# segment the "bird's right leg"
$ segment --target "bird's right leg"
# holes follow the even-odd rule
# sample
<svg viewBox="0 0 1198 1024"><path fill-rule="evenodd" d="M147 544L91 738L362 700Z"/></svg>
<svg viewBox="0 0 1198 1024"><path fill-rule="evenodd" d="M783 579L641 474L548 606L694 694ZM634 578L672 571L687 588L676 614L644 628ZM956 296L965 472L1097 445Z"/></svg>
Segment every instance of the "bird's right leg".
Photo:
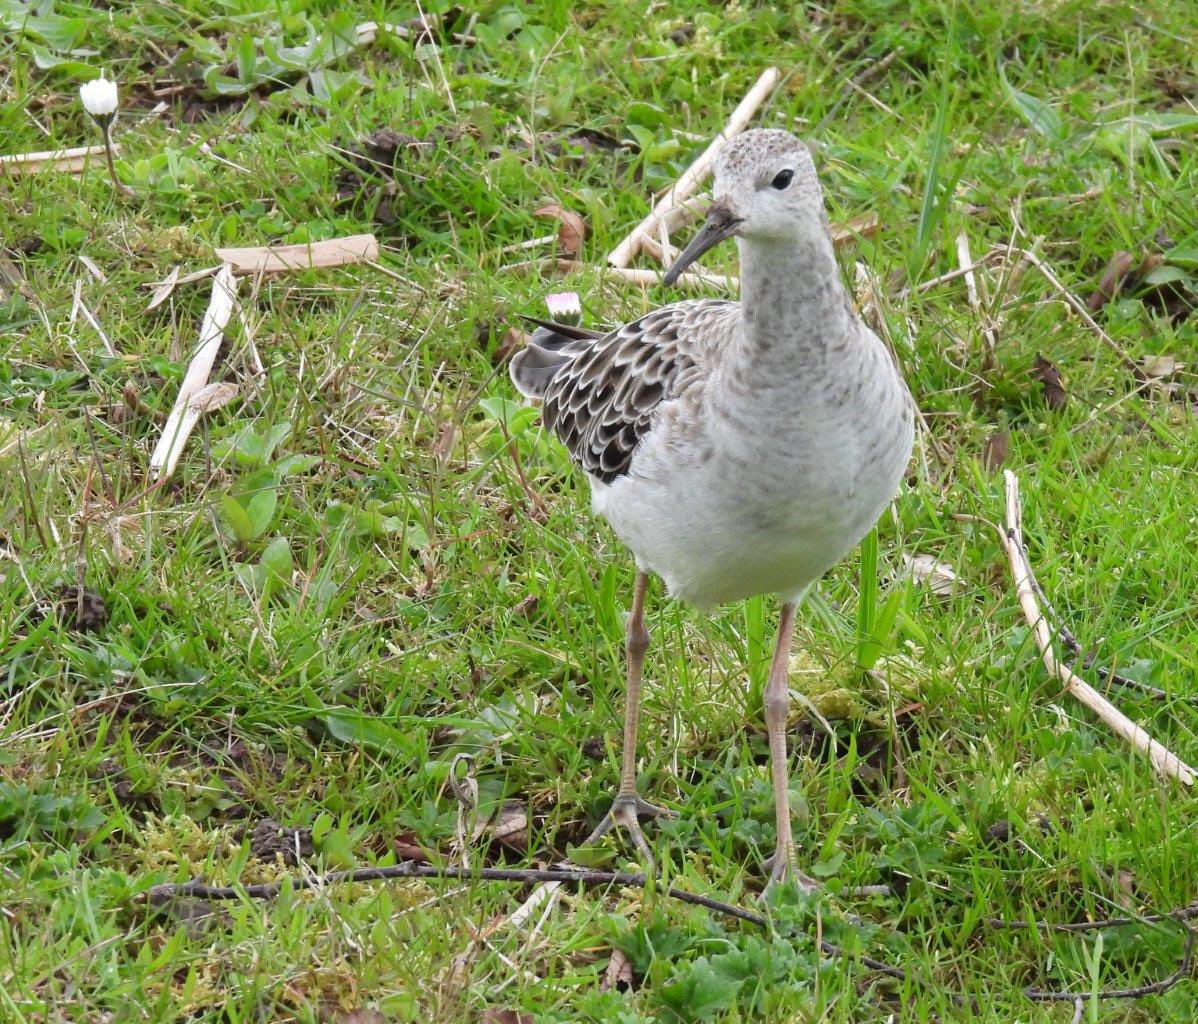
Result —
<svg viewBox="0 0 1198 1024"><path fill-rule="evenodd" d="M764 694L764 706L768 734L777 831L777 848L772 859L769 888L792 877L804 891L813 892L818 888L817 883L798 868L796 851L793 838L789 797L789 769L786 745L786 731L789 708L789 655L798 603L791 601L782 605L777 638Z"/></svg>
<svg viewBox="0 0 1198 1024"><path fill-rule="evenodd" d="M636 791L636 748L641 699L642 672L645 654L649 645L650 635L644 623L644 605L648 582L647 572L637 571L632 607L626 628L627 690L622 755L622 767L619 788L609 811L583 844L590 846L616 827L623 828L629 835L650 872L655 872L655 860L639 823L641 817L673 816L674 812L645 801Z"/></svg>

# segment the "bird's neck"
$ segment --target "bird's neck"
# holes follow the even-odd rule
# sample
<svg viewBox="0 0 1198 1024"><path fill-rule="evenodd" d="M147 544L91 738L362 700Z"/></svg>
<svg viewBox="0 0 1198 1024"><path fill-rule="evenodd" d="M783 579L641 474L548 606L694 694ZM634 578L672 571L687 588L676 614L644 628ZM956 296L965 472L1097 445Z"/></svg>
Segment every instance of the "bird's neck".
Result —
<svg viewBox="0 0 1198 1024"><path fill-rule="evenodd" d="M769 372L772 363L787 364L793 373L814 362L822 364L829 354L829 347L852 335L852 309L841 281L825 216L816 208L800 231L785 239L739 239L741 275L742 333L740 344L759 369Z"/></svg>

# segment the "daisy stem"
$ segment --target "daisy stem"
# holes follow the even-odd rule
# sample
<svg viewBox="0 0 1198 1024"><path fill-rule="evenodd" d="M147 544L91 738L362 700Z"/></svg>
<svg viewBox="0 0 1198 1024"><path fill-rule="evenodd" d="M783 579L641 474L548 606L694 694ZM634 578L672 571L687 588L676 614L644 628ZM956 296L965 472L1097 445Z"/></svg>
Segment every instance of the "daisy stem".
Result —
<svg viewBox="0 0 1198 1024"><path fill-rule="evenodd" d="M112 118L110 117L101 121L101 126L108 168L112 180L117 189L128 198L134 196L134 191L120 180L115 167L111 135Z"/></svg>

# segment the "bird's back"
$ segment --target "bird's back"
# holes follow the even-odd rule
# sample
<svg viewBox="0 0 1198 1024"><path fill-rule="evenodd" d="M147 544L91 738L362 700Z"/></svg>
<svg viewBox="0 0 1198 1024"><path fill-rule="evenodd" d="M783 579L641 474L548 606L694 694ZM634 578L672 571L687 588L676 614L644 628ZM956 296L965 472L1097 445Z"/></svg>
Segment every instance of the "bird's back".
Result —
<svg viewBox="0 0 1198 1024"><path fill-rule="evenodd" d="M739 302L701 298L661 307L606 334L563 325L541 324L526 347L512 359L510 374L522 394L543 399L543 421L567 448L574 462L596 480L609 485L630 471L636 450L648 439L664 407L705 381L735 332L740 314Z"/></svg>

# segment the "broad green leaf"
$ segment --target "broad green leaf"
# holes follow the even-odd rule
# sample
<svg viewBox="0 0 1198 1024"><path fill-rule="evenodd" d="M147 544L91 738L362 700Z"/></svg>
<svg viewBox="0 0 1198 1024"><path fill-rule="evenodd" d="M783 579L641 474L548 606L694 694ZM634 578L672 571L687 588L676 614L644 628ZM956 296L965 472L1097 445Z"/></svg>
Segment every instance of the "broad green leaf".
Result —
<svg viewBox="0 0 1198 1024"><path fill-rule="evenodd" d="M85 80L96 77L94 68L90 65L70 57L60 57L43 47L31 45L30 49L37 67L43 70L58 70L81 80Z"/></svg>
<svg viewBox="0 0 1198 1024"><path fill-rule="evenodd" d="M276 481L280 481L290 474L304 472L318 465L321 461L320 456L297 454L284 457L267 468L272 471Z"/></svg>
<svg viewBox="0 0 1198 1024"><path fill-rule="evenodd" d="M260 563L268 578L286 584L290 584L293 570L293 559L289 540L285 537L280 536L273 539L263 552L260 559Z"/></svg>
<svg viewBox="0 0 1198 1024"><path fill-rule="evenodd" d="M257 50L253 38L244 35L239 42L236 61L239 79L247 85L253 83L258 62Z"/></svg>
<svg viewBox="0 0 1198 1024"><path fill-rule="evenodd" d="M221 511L222 517L239 542L245 543L251 540L256 536L250 516L238 501L230 495L223 495L221 501Z"/></svg>
<svg viewBox="0 0 1198 1024"><path fill-rule="evenodd" d="M1146 284L1157 286L1165 284L1183 282L1192 284L1193 280L1184 268L1174 265L1166 264L1156 268L1143 277Z"/></svg>
<svg viewBox="0 0 1198 1024"><path fill-rule="evenodd" d="M50 15L43 17L29 17L22 19L17 28L26 34L38 38L52 50L59 51L69 51L75 46L76 42L87 29L87 21L82 18L68 18Z"/></svg>
<svg viewBox="0 0 1198 1024"><path fill-rule="evenodd" d="M1158 137L1170 134L1198 130L1198 114L1175 112L1156 112L1148 111L1127 119L1136 121L1144 125L1154 137Z"/></svg>
<svg viewBox="0 0 1198 1024"><path fill-rule="evenodd" d="M268 489L260 492L251 497L246 506L246 510L253 531L252 536L257 537L264 533L272 521L277 505L277 492L273 489Z"/></svg>
<svg viewBox="0 0 1198 1024"><path fill-rule="evenodd" d="M660 127L670 120L669 116L659 107L643 101L635 101L628 105L625 115L625 122L642 126L652 129Z"/></svg>
<svg viewBox="0 0 1198 1024"><path fill-rule="evenodd" d="M1198 269L1198 247L1176 247L1165 254L1164 258L1170 264L1188 269Z"/></svg>
<svg viewBox="0 0 1198 1024"><path fill-rule="evenodd" d="M524 433L536 420L538 416L537 410L503 397L493 397L480 400L479 404L488 419L497 424L502 424L510 437L515 438Z"/></svg>
<svg viewBox="0 0 1198 1024"><path fill-rule="evenodd" d="M1042 136L1052 142L1064 141L1065 133L1064 126L1059 114L1045 101L1037 97L1014 88L1009 82L1001 65L999 71L1001 80L1008 97L1027 123Z"/></svg>
<svg viewBox="0 0 1198 1024"><path fill-rule="evenodd" d="M283 422L269 426L262 441L262 459L265 463L272 458L278 446L290 437L293 428L291 423Z"/></svg>
<svg viewBox="0 0 1198 1024"><path fill-rule="evenodd" d="M376 752L400 756L407 754L412 746L405 734L398 729L375 717L347 708L325 710L317 716L333 738L344 743L357 745Z"/></svg>
<svg viewBox="0 0 1198 1024"><path fill-rule="evenodd" d="M258 595L262 587L260 566L249 563L235 563L234 568L234 573L244 588L252 595Z"/></svg>

